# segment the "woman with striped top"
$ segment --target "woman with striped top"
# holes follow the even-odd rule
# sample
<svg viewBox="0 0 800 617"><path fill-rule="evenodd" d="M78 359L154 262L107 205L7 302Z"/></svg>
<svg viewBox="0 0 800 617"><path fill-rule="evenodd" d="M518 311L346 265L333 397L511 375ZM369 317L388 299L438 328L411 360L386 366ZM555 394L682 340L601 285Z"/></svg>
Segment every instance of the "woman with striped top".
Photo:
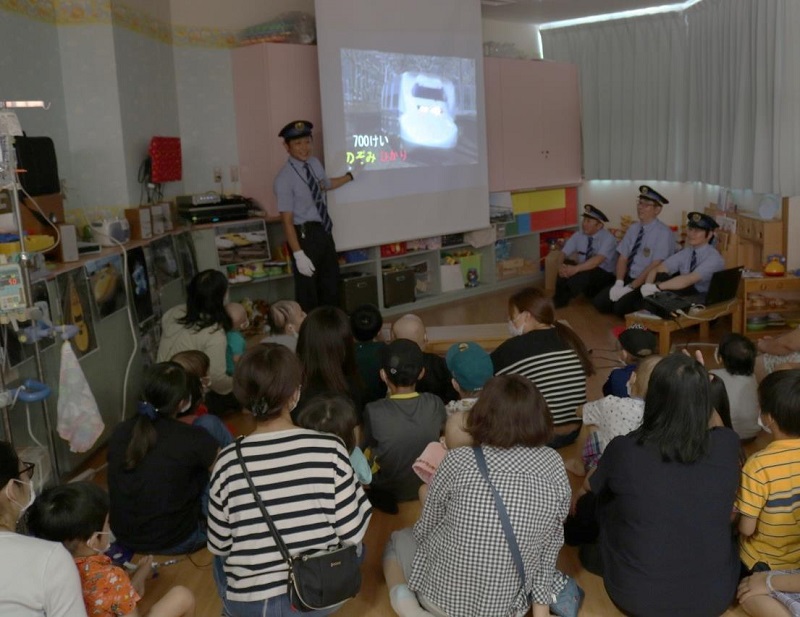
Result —
<svg viewBox="0 0 800 617"><path fill-rule="evenodd" d="M261 344L246 351L236 368L233 378L234 393L245 409L250 410L257 420L257 429L241 441L243 458L264 503L290 552L296 554L320 550L340 544L359 544L365 534L371 515L370 505L353 472L346 449L340 439L332 435L300 428L293 424L290 414L300 396L301 368L295 355L285 347L277 344ZM233 617L256 615L289 614L288 570L248 485L233 444L221 451L212 473L208 525L208 548L215 556L214 575L223 602L224 614ZM333 611L318 611L306 615L325 615Z"/></svg>
<svg viewBox="0 0 800 617"><path fill-rule="evenodd" d="M577 407L586 403L586 377L595 373L585 345L569 326L555 320L555 313L552 301L540 288L531 287L520 290L509 298L508 307L510 339L501 344L491 355L495 374L519 374L531 380L537 387L546 401L553 419L554 427L554 438L548 445L555 448L566 446L573 442L580 431L581 421L576 414Z"/></svg>

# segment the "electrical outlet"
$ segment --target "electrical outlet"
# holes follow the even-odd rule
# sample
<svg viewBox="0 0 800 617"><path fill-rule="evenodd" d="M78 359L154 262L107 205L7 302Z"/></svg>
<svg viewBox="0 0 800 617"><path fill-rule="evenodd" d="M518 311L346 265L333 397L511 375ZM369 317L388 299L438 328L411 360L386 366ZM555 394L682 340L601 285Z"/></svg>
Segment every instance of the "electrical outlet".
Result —
<svg viewBox="0 0 800 617"><path fill-rule="evenodd" d="M213 168L213 182L216 183L221 183L222 181L222 168L218 166L217 166Z"/></svg>
<svg viewBox="0 0 800 617"><path fill-rule="evenodd" d="M239 167L236 165L231 165L230 168L230 182L235 183L239 182Z"/></svg>

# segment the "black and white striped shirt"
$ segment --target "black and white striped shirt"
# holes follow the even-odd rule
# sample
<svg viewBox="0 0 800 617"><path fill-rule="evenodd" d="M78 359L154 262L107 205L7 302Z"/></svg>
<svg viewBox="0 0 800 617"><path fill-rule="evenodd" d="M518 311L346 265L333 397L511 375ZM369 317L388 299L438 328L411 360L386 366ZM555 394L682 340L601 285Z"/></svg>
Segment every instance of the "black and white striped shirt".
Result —
<svg viewBox="0 0 800 617"><path fill-rule="evenodd" d="M555 425L571 423L580 421L575 412L577 407L586 403L586 374L581 364L578 354L570 347L568 343L560 338L555 327L541 330L534 330L507 340L491 354L496 375L507 374L519 374L531 380L539 389L547 403Z"/></svg>
<svg viewBox="0 0 800 617"><path fill-rule="evenodd" d="M348 454L340 440L332 435L299 428L274 433L254 434L242 440L242 453L253 481L285 544L293 555L322 549L339 544L359 544L365 534L371 515L371 507L362 488L355 478ZM208 528L208 548L214 554L224 556L228 600L244 602L257 601L287 593L288 568L272 538L267 524L250 490L236 455L234 443L221 451L213 470L210 489Z"/></svg>

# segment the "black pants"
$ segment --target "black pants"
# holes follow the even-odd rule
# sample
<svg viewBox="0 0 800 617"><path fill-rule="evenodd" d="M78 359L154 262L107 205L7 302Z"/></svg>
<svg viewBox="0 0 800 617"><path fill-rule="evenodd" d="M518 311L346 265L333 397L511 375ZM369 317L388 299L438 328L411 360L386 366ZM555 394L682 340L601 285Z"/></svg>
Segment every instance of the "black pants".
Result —
<svg viewBox="0 0 800 617"><path fill-rule="evenodd" d="M643 299L640 290L636 289L628 293L616 302L612 302L609 296L609 292L613 284L600 290L593 298L592 303L599 312L604 313L613 313L619 317L623 317L629 313L635 312L643 308ZM626 277L625 284L627 285L634 279Z"/></svg>
<svg viewBox="0 0 800 617"><path fill-rule="evenodd" d="M581 294L591 299L599 292L615 282L615 275L604 270L598 267L591 270L579 272L568 278L562 277L557 277L555 294L553 299L554 303L557 308L565 306L573 298Z"/></svg>
<svg viewBox="0 0 800 617"><path fill-rule="evenodd" d="M338 292L339 276L338 257L332 235L326 232L320 223L305 223L294 227L301 248L312 262L315 268L314 276L308 277L303 275L298 272L293 259L296 300L306 313L321 305L339 306Z"/></svg>

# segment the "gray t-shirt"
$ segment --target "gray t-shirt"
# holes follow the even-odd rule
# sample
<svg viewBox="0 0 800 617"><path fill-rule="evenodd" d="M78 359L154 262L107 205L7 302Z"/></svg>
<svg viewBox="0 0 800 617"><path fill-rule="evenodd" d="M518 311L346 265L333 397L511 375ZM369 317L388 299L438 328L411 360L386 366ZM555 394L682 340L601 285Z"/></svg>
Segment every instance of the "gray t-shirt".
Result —
<svg viewBox="0 0 800 617"><path fill-rule="evenodd" d="M758 434L761 430L758 424L759 408L757 393L758 386L754 375L732 375L725 369L715 369L710 372L719 378L724 382L729 401L732 426L741 439L748 439Z"/></svg>
<svg viewBox="0 0 800 617"><path fill-rule="evenodd" d="M415 500L421 481L411 467L430 441L438 441L446 416L444 405L439 397L430 393L415 393L415 396L388 398L372 402L365 407L364 416L366 445L371 448L372 457L378 462L379 470L373 477L372 486L389 492L400 501Z"/></svg>

